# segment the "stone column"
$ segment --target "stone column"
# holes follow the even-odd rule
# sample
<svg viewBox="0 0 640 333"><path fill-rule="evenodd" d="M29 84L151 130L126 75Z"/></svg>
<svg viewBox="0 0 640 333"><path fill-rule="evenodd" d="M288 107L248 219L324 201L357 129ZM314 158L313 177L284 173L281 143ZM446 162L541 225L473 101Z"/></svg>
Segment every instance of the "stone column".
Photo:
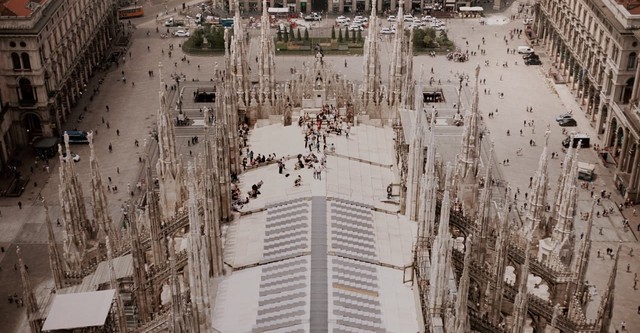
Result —
<svg viewBox="0 0 640 333"><path fill-rule="evenodd" d="M633 161L629 187L626 193L633 192L637 193L637 183L638 171L638 167L640 156L640 151L639 153L640 146L640 142L636 141L635 143L636 147L634 156Z"/></svg>
<svg viewBox="0 0 640 333"><path fill-rule="evenodd" d="M390 12L395 14L397 4L397 0L391 0L390 5ZM381 0L380 3L382 2Z"/></svg>
<svg viewBox="0 0 640 333"><path fill-rule="evenodd" d="M351 11L353 14L356 10L357 6L357 1L355 0L351 0Z"/></svg>
<svg viewBox="0 0 640 333"><path fill-rule="evenodd" d="M339 6L338 11L341 14L345 13L344 12L344 0L339 0L338 5Z"/></svg>
<svg viewBox="0 0 640 333"><path fill-rule="evenodd" d="M369 11L370 9L370 0L365 0L365 13Z"/></svg>
<svg viewBox="0 0 640 333"><path fill-rule="evenodd" d="M617 170L620 171L625 172L624 167L627 157L627 151L629 139L629 130L625 130L624 133L621 151L620 152L620 156L618 162Z"/></svg>
<svg viewBox="0 0 640 333"><path fill-rule="evenodd" d="M638 62L640 58L636 58L636 65L635 78L633 88L632 90L631 101L633 101L638 98L640 86L640 65ZM638 103L633 103L636 104Z"/></svg>

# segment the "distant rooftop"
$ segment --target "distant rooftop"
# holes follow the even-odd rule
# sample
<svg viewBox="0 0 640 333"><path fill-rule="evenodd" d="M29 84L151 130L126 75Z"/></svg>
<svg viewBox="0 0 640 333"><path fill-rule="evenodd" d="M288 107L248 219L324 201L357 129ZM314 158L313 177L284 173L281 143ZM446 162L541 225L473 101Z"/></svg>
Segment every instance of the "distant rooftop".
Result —
<svg viewBox="0 0 640 333"><path fill-rule="evenodd" d="M0 0L0 15L5 16L23 17L27 17L31 15L38 7L46 3L49 0Z"/></svg>
<svg viewBox="0 0 640 333"><path fill-rule="evenodd" d="M623 5L628 12L633 15L640 15L640 0L615 0L618 4Z"/></svg>

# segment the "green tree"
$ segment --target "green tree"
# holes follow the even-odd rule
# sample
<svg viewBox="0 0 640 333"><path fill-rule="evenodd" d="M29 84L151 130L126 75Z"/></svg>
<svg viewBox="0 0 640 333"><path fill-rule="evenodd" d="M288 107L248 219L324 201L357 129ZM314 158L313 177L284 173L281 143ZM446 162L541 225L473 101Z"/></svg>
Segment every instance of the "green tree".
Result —
<svg viewBox="0 0 640 333"><path fill-rule="evenodd" d="M196 48L201 48L203 44L204 40L204 35L202 30L197 30L195 34L191 37L193 44Z"/></svg>
<svg viewBox="0 0 640 333"><path fill-rule="evenodd" d="M290 24L289 29L289 34L288 38L291 42L292 41L295 39L294 30L293 32L293 28Z"/></svg>
<svg viewBox="0 0 640 333"><path fill-rule="evenodd" d="M348 28L346 28L345 31L345 42L349 43L347 42L349 42L351 38L350 37L350 32Z"/></svg>
<svg viewBox="0 0 640 333"><path fill-rule="evenodd" d="M360 43L363 41L362 32L363 31L358 30L357 35L357 42Z"/></svg>
<svg viewBox="0 0 640 333"><path fill-rule="evenodd" d="M332 26L331 35L331 39L333 40L337 39L336 38L335 26Z"/></svg>
<svg viewBox="0 0 640 333"><path fill-rule="evenodd" d="M282 41L282 32L279 25L278 24L277 33L277 41Z"/></svg>
<svg viewBox="0 0 640 333"><path fill-rule="evenodd" d="M286 43L290 42L289 41L289 33L285 31L283 34L283 41Z"/></svg>
<svg viewBox="0 0 640 333"><path fill-rule="evenodd" d="M423 48L425 47L424 38L426 34L425 30L421 29L414 29L413 42L414 48Z"/></svg>
<svg viewBox="0 0 640 333"><path fill-rule="evenodd" d="M357 39L357 31L355 30L353 30L351 35L352 39L352 42L355 43ZM359 30L358 31L359 33Z"/></svg>
<svg viewBox="0 0 640 333"><path fill-rule="evenodd" d="M305 41L309 41L309 33L307 28L305 28L304 35L304 39Z"/></svg>
<svg viewBox="0 0 640 333"><path fill-rule="evenodd" d="M339 29L338 39L338 43L343 43L343 36L342 29Z"/></svg>
<svg viewBox="0 0 640 333"><path fill-rule="evenodd" d="M300 41L302 40L301 35L300 28L298 28L296 32L296 38L299 42Z"/></svg>

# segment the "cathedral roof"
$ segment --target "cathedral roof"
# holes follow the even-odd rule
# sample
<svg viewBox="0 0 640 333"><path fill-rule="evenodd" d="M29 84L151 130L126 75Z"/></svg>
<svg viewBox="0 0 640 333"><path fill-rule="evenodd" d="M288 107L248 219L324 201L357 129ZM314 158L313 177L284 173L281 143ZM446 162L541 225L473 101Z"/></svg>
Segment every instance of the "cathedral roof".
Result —
<svg viewBox="0 0 640 333"><path fill-rule="evenodd" d="M25 17L29 16L41 5L42 5L49 0L38 0L34 1L30 0L0 0L1 2L0 12L2 16L10 16Z"/></svg>

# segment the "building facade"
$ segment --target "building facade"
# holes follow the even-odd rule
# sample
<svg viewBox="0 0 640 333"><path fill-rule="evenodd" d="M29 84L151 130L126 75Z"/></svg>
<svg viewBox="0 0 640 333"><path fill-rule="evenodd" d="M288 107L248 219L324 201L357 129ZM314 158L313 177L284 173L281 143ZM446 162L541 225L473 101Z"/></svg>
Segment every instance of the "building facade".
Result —
<svg viewBox="0 0 640 333"><path fill-rule="evenodd" d="M65 122L72 106L76 104L84 91L89 79L98 68L118 34L117 6L115 0L42 0L38 1L14 0L0 4L0 61L4 64L0 77L0 88L3 104L6 108L0 121L0 166L4 166L16 150L28 145L36 138L42 136L56 136L60 134L61 124Z"/></svg>
<svg viewBox="0 0 640 333"><path fill-rule="evenodd" d="M534 41L543 45L554 67L549 74L555 77L556 81L565 81L582 107L586 117L604 143L600 155L607 164L615 164L615 183L619 191L628 199L637 202L640 198L639 181L638 177L640 125L638 101L638 83L636 79L639 73L638 58L640 49L637 31L640 29L640 9L637 1L605 0L543 0L536 3L536 18L532 29L527 35Z"/></svg>

